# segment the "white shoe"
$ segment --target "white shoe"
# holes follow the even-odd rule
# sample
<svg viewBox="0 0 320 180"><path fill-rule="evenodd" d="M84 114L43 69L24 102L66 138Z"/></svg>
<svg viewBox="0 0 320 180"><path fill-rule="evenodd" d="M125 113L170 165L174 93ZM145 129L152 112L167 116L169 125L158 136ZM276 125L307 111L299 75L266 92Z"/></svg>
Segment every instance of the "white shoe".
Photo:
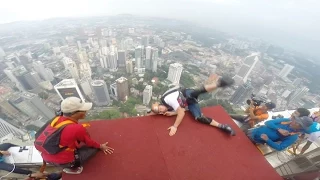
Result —
<svg viewBox="0 0 320 180"><path fill-rule="evenodd" d="M83 171L83 167L81 166L82 167L72 168L64 168L63 171L64 172L68 174L79 174Z"/></svg>

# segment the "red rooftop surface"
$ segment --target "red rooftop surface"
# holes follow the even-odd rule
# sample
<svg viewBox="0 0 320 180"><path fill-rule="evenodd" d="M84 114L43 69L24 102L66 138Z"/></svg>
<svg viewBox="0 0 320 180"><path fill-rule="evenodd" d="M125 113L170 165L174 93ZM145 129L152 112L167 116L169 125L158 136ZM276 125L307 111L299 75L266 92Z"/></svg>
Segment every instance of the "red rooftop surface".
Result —
<svg viewBox="0 0 320 180"><path fill-rule="evenodd" d="M111 147L115 148L114 154L110 155L106 155L102 152L100 152L85 164L82 174L78 175L73 175L63 174L63 180L86 180L90 179L99 180L109 179L120 180L226 180L283 180L245 135L237 126L221 106L203 108L203 113L213 118L222 123L228 123L236 130L237 135L232 137L213 127L196 122L189 112L186 115L176 134L170 138L168 129L173 123L176 117L152 116L137 117L125 119L104 121L94 121L90 122L91 126L88 130L92 137L100 143L108 142Z"/></svg>

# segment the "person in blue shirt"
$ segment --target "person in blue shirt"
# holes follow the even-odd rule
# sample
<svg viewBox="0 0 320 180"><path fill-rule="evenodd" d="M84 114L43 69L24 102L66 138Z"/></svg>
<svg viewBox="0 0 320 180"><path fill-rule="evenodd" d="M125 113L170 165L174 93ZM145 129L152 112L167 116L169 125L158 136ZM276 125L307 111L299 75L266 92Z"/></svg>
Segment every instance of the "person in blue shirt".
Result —
<svg viewBox="0 0 320 180"><path fill-rule="evenodd" d="M60 172L56 173L46 174L38 172L33 172L29 170L24 169L19 167L16 167L12 164L7 163L4 161L4 157L6 156L10 156L11 155L8 149L12 147L16 147L17 145L9 143L2 143L4 144L0 144L0 170L2 170L19 174L23 174L28 176L28 180L42 179L53 180L57 180L61 178L62 177L62 173Z"/></svg>
<svg viewBox="0 0 320 180"><path fill-rule="evenodd" d="M263 126L249 130L248 134L247 134L250 139L255 143L259 143L263 144L265 143L274 149L280 151L285 149L295 143L298 139L300 134L306 131L313 123L311 118L309 117L310 111L304 108L298 108L292 115L290 118L282 118L274 120L267 121L264 126Z"/></svg>

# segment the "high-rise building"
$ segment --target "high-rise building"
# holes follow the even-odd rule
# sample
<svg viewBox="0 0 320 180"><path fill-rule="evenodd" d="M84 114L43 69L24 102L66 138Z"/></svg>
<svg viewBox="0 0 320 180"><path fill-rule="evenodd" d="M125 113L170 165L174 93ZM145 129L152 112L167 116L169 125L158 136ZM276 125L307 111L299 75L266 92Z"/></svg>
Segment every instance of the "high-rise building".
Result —
<svg viewBox="0 0 320 180"><path fill-rule="evenodd" d="M144 105L148 105L150 102L152 95L152 87L151 85L147 85L144 90L143 93L143 103Z"/></svg>
<svg viewBox="0 0 320 180"><path fill-rule="evenodd" d="M24 87L17 78L14 74L13 71L13 69L7 68L3 70L5 71L4 72L7 76L15 85L20 91L25 91L25 88Z"/></svg>
<svg viewBox="0 0 320 180"><path fill-rule="evenodd" d="M151 46L147 46L146 49L146 60L145 67L147 70L151 70L152 69L151 56L151 50L152 50Z"/></svg>
<svg viewBox="0 0 320 180"><path fill-rule="evenodd" d="M299 88L296 90L291 94L290 95L288 103L291 104L289 103L294 103L300 100L301 100L301 98L307 94L309 90L309 88L305 87L301 87L303 88Z"/></svg>
<svg viewBox="0 0 320 180"><path fill-rule="evenodd" d="M90 96L93 92L92 93L91 83L91 79L86 78L82 78L79 82L81 88L83 93L87 96Z"/></svg>
<svg viewBox="0 0 320 180"><path fill-rule="evenodd" d="M105 69L108 68L108 57L103 55L103 56L100 57L100 61L101 67Z"/></svg>
<svg viewBox="0 0 320 180"><path fill-rule="evenodd" d="M180 79L182 72L183 67L182 64L176 63L172 63L174 64L170 64L169 69L168 75L167 79L173 83L174 84L179 84Z"/></svg>
<svg viewBox="0 0 320 180"><path fill-rule="evenodd" d="M38 96L38 95L31 93L23 92L22 94L21 92L21 97L25 99L24 100L29 102L29 103L36 111L39 114L43 117L44 117L43 121L46 121L52 119L55 115L53 111L54 110L49 109L42 101Z"/></svg>
<svg viewBox="0 0 320 180"><path fill-rule="evenodd" d="M54 79L54 75L53 71L49 68L45 68L45 70L47 77L47 81L53 81Z"/></svg>
<svg viewBox="0 0 320 180"><path fill-rule="evenodd" d="M111 94L113 98L117 100L118 100L117 85L116 81L115 83L111 84L110 87L110 96Z"/></svg>
<svg viewBox="0 0 320 180"><path fill-rule="evenodd" d="M287 64L285 64L285 65L281 71L280 70L279 77L284 78L286 78L289 73L294 69L294 66Z"/></svg>
<svg viewBox="0 0 320 180"><path fill-rule="evenodd" d="M125 67L126 59L126 52L123 50L119 50L118 53L118 66L121 67Z"/></svg>
<svg viewBox="0 0 320 180"><path fill-rule="evenodd" d="M106 83L102 80L95 80L91 82L92 89L94 92L95 97L95 101L94 101L96 105L101 106L105 106L110 104L110 98L108 90Z"/></svg>
<svg viewBox="0 0 320 180"><path fill-rule="evenodd" d="M73 79L78 80L79 80L80 77L79 76L78 70L77 66L75 62L71 60L72 61L68 61L67 64L67 69L72 77Z"/></svg>
<svg viewBox="0 0 320 180"><path fill-rule="evenodd" d="M108 60L108 66L111 72L112 71L116 71L118 69L117 66L117 58L114 52L111 52L108 57L109 57Z"/></svg>
<svg viewBox="0 0 320 180"><path fill-rule="evenodd" d="M126 72L130 74L134 73L133 72L133 65L132 60L128 60L127 62L126 60Z"/></svg>
<svg viewBox="0 0 320 180"><path fill-rule="evenodd" d="M249 76L255 66L259 60L259 58L256 54L252 54L252 55L246 57L242 65L237 73L234 78L236 84L240 85L247 82Z"/></svg>
<svg viewBox="0 0 320 180"><path fill-rule="evenodd" d="M81 51L82 48L81 43L80 41L77 41L77 46L79 51Z"/></svg>
<svg viewBox="0 0 320 180"><path fill-rule="evenodd" d="M68 97L77 97L81 99L82 101L86 101L85 100L75 80L76 79L64 79L54 86L54 88L62 100L63 100Z"/></svg>
<svg viewBox="0 0 320 180"><path fill-rule="evenodd" d="M158 52L158 48L153 48L152 51L151 62L151 66L152 72L157 72L158 60L158 55L159 57Z"/></svg>
<svg viewBox="0 0 320 180"><path fill-rule="evenodd" d="M116 80L117 90L117 94L118 100L122 101L126 101L128 99L129 95L129 91L128 80L124 77L120 77L120 78Z"/></svg>
<svg viewBox="0 0 320 180"><path fill-rule="evenodd" d="M136 46L135 53L135 66L136 68L140 68L144 67L142 65L142 51L143 53L142 48L143 47L139 46L137 48Z"/></svg>
<svg viewBox="0 0 320 180"><path fill-rule="evenodd" d="M22 120L20 119L25 119L22 114L21 114L17 108L16 108L5 99L1 99L0 102L1 111L6 114L6 115L12 119L17 119Z"/></svg>
<svg viewBox="0 0 320 180"><path fill-rule="evenodd" d="M6 136L11 133L15 136L19 137L25 135L23 134L27 134L25 132L10 124L4 120L0 118L0 138L4 137L5 136Z"/></svg>
<svg viewBox="0 0 320 180"><path fill-rule="evenodd" d="M47 74L44 66L42 62L40 61L35 61L34 63L33 61L33 66L34 70L38 73L43 80L49 80L49 77L48 79Z"/></svg>
<svg viewBox="0 0 320 180"><path fill-rule="evenodd" d="M34 72L29 72L23 76L26 76L24 77L27 82L31 88L31 89L35 89L35 88L39 87L40 80L40 76L39 78L38 73Z"/></svg>
<svg viewBox="0 0 320 180"><path fill-rule="evenodd" d="M145 47L149 46L149 36L147 35L143 35L145 36L142 36L141 40L141 44Z"/></svg>
<svg viewBox="0 0 320 180"><path fill-rule="evenodd" d="M231 102L235 104L241 104L246 102L246 99L249 99L251 94L252 94L253 90L253 88L250 81L247 82L239 86L230 99Z"/></svg>
<svg viewBox="0 0 320 180"><path fill-rule="evenodd" d="M35 83L35 81L28 71L22 66L19 66L11 71L13 71L13 74L18 80L24 88L24 89L29 90L30 90L34 89Z"/></svg>
<svg viewBox="0 0 320 180"><path fill-rule="evenodd" d="M82 79L83 77L91 79L92 73L91 68L89 63L83 63L79 64L80 73L79 73L81 76Z"/></svg>

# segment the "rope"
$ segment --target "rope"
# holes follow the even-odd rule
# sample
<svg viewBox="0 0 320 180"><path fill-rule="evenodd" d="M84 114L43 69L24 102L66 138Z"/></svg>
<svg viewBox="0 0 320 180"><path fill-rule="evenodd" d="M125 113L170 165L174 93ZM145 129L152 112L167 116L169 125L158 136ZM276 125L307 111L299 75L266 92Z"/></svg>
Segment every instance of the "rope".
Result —
<svg viewBox="0 0 320 180"><path fill-rule="evenodd" d="M12 172L13 174L13 170L14 171L16 167L14 161L14 160L11 154L10 154L9 158L10 156L12 158L12 162L13 168L10 172L5 175L0 177L0 180L3 178L9 176Z"/></svg>

